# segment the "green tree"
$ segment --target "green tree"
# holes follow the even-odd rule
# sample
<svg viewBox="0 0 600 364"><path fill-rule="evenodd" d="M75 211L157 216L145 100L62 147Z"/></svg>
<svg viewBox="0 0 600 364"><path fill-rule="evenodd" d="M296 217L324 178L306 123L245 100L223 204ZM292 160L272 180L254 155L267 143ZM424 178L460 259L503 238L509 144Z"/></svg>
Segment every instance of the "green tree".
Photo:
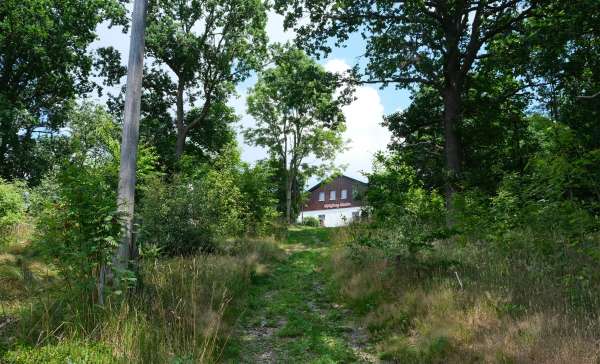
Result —
<svg viewBox="0 0 600 364"><path fill-rule="evenodd" d="M489 193L494 193L504 174L523 171L528 160L538 147L530 131L530 122L525 113L532 97L531 92L523 90L524 85L513 76L499 74L496 68L491 66L471 74L467 79L465 87L463 121L459 131L462 137L463 160L461 184L461 189L476 187ZM385 119L385 124L392 133L393 138L388 148L400 156L403 162L413 167L425 187L443 190L444 184L444 131L441 119L443 111L443 100L435 89L428 87L423 87L413 94L411 105L405 110L389 115Z"/></svg>
<svg viewBox="0 0 600 364"><path fill-rule="evenodd" d="M63 137L67 145L68 156L62 159L53 173L47 175L43 182L35 191L31 209L36 215L36 232L40 249L59 268L65 279L90 293L96 284L98 289L97 299L101 298L103 287L99 268L110 263L121 234L121 215L117 210L117 200L116 195L120 157L119 126L103 108L89 104L85 104L69 112L67 126L69 133ZM137 158L137 178L141 187L146 184L148 179L155 176L156 156L151 148L141 146Z"/></svg>
<svg viewBox="0 0 600 364"><path fill-rule="evenodd" d="M90 1L68 0L5 0L0 3L0 173L5 179L24 178L37 182L47 167L45 154L35 155L37 141L47 134L55 134L65 123L67 113L76 97L92 91L96 85L89 78L93 74L94 56L87 48L96 38L95 30L99 24L107 20L120 25L126 24L125 10L120 0L98 0ZM100 59L108 57L111 52L103 52Z"/></svg>
<svg viewBox="0 0 600 364"><path fill-rule="evenodd" d="M261 163L265 163L272 172L270 175L269 182L275 186L275 194L277 201L277 211L280 211L281 216L285 216L286 212L286 194L287 186L286 179L287 171L280 161L278 156L271 155ZM306 175L311 172L310 170L304 171L300 169L294 181L292 181L291 204L291 215L296 217L300 213L302 204L305 196L303 196L304 191L303 189L309 176Z"/></svg>
<svg viewBox="0 0 600 364"><path fill-rule="evenodd" d="M239 179L239 186L247 212L246 223L246 231L253 235L260 235L269 232L269 228L273 226L279 216L277 209L277 201L278 186L272 179L275 173L266 161L259 161L253 167L246 164L242 165L242 170Z"/></svg>
<svg viewBox="0 0 600 364"><path fill-rule="evenodd" d="M327 72L301 50L291 47L275 47L273 61L275 66L260 73L257 83L250 91L248 98L248 111L257 121L256 127L244 130L245 138L252 144L268 148L271 155L276 157L285 173L286 203L285 217L289 224L292 219L292 192L293 184L301 169L313 173L326 166L304 163L309 156L322 161L332 161L336 154L344 145L341 135L345 128L345 120L340 108L348 99L347 91L337 95L338 80L336 76Z"/></svg>
<svg viewBox="0 0 600 364"><path fill-rule="evenodd" d="M434 0L430 1L414 0L399 1L377 0L335 0L276 0L276 9L286 14L286 27L294 27L298 34L298 42L312 52L330 52L332 44L340 46L354 33L360 33L367 42L365 55L368 61L364 70L355 69L360 82L367 83L394 84L398 87L430 86L436 89L443 101L444 150L446 171L446 191L447 203L451 205L451 197L455 191L463 160L463 152L459 130L463 120L465 83L468 75L482 59L493 55L486 50L490 42L520 29L525 19L534 15L538 6L536 1L514 0L488 1L484 0ZM302 20L310 18L308 23Z"/></svg>
<svg viewBox="0 0 600 364"><path fill-rule="evenodd" d="M597 180L600 167L600 124L598 120L600 116L600 18L600 2L593 0L583 0L575 2L548 1L543 16L534 18L525 22L523 31L490 43L490 51L496 55L484 62L485 68L497 74L509 74L525 81L523 86L529 86L530 92L535 98L530 105L537 112L552 122L539 122L543 118L535 117L536 123L531 125L538 140L540 152L535 159L546 153L541 164L554 165L553 160L563 159L570 172L565 174L569 181L562 192L570 199L580 200L597 212L600 195Z"/></svg>
<svg viewBox="0 0 600 364"><path fill-rule="evenodd" d="M148 55L155 60L152 68L148 73L153 77L143 82L148 94L145 100L144 116L153 118L157 124L158 130L172 135L174 157L177 161L183 153L188 138L196 138L207 142L206 134L200 131L195 136L194 131L203 128L212 137L221 132L231 119L232 111L225 105L227 98L235 92L235 85L247 78L252 71L261 68L266 51L267 38L265 33L266 17L266 5L260 0L199 0L191 1L151 0L149 8L146 44ZM225 137L232 134L226 129ZM169 110L174 107L173 117ZM152 115L161 115L157 119Z"/></svg>

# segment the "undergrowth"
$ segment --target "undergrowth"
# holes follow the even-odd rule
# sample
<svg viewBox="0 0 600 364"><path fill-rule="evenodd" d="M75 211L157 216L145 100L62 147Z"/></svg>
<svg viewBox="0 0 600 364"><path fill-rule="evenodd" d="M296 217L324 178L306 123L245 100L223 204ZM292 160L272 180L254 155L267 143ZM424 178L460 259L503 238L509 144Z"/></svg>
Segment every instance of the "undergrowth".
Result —
<svg viewBox="0 0 600 364"><path fill-rule="evenodd" d="M4 247L0 258L3 264L0 272L2 313L0 317L0 363L63 363L67 362L110 363L118 362L127 363L208 363L218 361L232 333L232 329L244 305L247 288L253 276L267 273L269 261L278 257L279 251L274 240L241 240L222 244L216 254L200 255L143 261L140 268L140 284L133 293L121 299L115 299L104 307L90 306L88 298L78 296L64 286L64 282L53 267L45 264L31 250L26 241L15 242Z"/></svg>
<svg viewBox="0 0 600 364"><path fill-rule="evenodd" d="M566 282L568 266L578 264L582 268L584 263L573 253L555 261L523 249L509 253L496 250L480 241L465 241L466 237L436 241L431 248L411 256L390 254L379 247L355 244L356 227L338 231L334 239L335 251L328 269L332 276L332 285L340 294L341 300L358 314L363 325L368 328L374 349L380 358L402 363L598 363L600 359L600 313L597 281Z"/></svg>

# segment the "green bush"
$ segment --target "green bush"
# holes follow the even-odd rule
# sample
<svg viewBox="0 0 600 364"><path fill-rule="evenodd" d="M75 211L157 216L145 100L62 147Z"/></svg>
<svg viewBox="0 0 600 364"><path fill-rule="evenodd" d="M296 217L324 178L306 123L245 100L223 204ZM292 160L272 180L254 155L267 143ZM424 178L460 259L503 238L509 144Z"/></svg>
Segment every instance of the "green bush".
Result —
<svg viewBox="0 0 600 364"><path fill-rule="evenodd" d="M279 215L277 211L277 186L271 182L273 171L265 164L258 163L252 167L245 165L238 179L238 185L243 198L246 214L244 222L246 232L252 235L263 235L275 232L276 228L275 224Z"/></svg>
<svg viewBox="0 0 600 364"><path fill-rule="evenodd" d="M109 265L121 234L121 223L117 208L116 195L120 154L119 140L120 132L118 125L104 109L85 104L69 114L69 128L68 147L71 154L34 189L31 200L31 208L34 212L36 223L36 248L58 268L62 277L67 283L65 287L78 288L87 293L95 292L94 288L102 265ZM147 179L156 174L155 163L157 159L152 149L141 145L138 156L138 171L137 176L139 184L143 185Z"/></svg>
<svg viewBox="0 0 600 364"><path fill-rule="evenodd" d="M25 216L25 202L24 197L25 189L23 184L18 182L10 183L4 181L0 178L0 243L4 240L8 238L13 227L21 221Z"/></svg>
<svg viewBox="0 0 600 364"><path fill-rule="evenodd" d="M37 237L36 246L60 271L63 278L69 282L68 286L82 288L86 291L92 291L101 265L109 263L120 236L120 220L117 212L115 188L107 179L106 172L102 169L68 165L57 175L58 195L46 200L37 218Z"/></svg>
<svg viewBox="0 0 600 364"><path fill-rule="evenodd" d="M197 161L190 157L184 157L180 163L180 173L168 179L158 177L150 179L141 192L143 196L139 208L139 244L143 252L153 251L171 255L189 254L197 252L212 252L219 241L247 234L256 236L276 232L275 221L278 215L276 210L275 187L270 182L271 172L266 166L259 164L251 167L241 162L239 149L234 145L226 145L215 160L208 162Z"/></svg>
<svg viewBox="0 0 600 364"><path fill-rule="evenodd" d="M210 252L214 250L218 240L230 236L239 236L243 231L243 223L244 213L241 193L230 177L216 170L210 170L205 175L191 178L183 176L176 176L170 183L158 178L148 184L144 192L145 196L139 212L140 219L139 242L143 250L149 247L157 247L163 252L171 255L188 254L199 252Z"/></svg>
<svg viewBox="0 0 600 364"><path fill-rule="evenodd" d="M314 227L318 227L320 226L320 222L317 218L309 216L310 217L304 217L302 220L302 225Z"/></svg>
<svg viewBox="0 0 600 364"><path fill-rule="evenodd" d="M369 174L369 188L366 193L367 204L371 209L374 225L368 228L360 230L360 234L356 237L355 242L362 246L378 247L385 250L389 255L414 255L423 250L431 248L433 241L447 235L443 198L434 190L430 191L426 190L416 176L414 169L404 163L395 156L388 156L378 154L373 173Z"/></svg>

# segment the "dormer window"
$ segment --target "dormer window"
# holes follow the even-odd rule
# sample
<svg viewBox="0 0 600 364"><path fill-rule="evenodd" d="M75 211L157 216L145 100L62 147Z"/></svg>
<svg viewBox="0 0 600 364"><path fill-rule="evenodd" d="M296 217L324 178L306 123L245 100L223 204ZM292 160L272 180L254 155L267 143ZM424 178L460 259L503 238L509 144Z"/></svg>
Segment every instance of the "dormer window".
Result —
<svg viewBox="0 0 600 364"><path fill-rule="evenodd" d="M340 199L342 200L346 200L347 198L347 191L348 193L347 189L343 189L342 188L341 193Z"/></svg>
<svg viewBox="0 0 600 364"><path fill-rule="evenodd" d="M337 191L334 190L330 191L330 195L329 200L333 201L336 200L336 192Z"/></svg>
<svg viewBox="0 0 600 364"><path fill-rule="evenodd" d="M319 201L325 201L325 192L319 192Z"/></svg>

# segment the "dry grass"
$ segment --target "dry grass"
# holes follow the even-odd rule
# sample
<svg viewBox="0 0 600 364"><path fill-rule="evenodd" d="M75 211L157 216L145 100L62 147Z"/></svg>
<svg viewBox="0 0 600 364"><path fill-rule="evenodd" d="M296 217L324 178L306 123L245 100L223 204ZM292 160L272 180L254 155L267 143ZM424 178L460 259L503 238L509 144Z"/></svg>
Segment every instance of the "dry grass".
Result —
<svg viewBox="0 0 600 364"><path fill-rule="evenodd" d="M334 283L348 305L360 314L364 325L369 328L374 347L380 357L403 363L577 363L600 363L600 323L595 316L572 315L556 308L561 305L541 301L545 296L530 296L528 305L517 304L510 288L524 291L525 287L515 287L516 283L505 284L497 289L487 282L473 282L478 278L488 273L484 272L476 276L459 276L464 287L460 287L453 268L448 271L434 269L425 275L398 261L387 259L379 250L372 248L346 248L342 242L349 237L341 231L330 269ZM494 262L479 265L479 269L492 269ZM562 293L554 291L548 295L556 296ZM518 276L513 276L511 282L518 282ZM441 250L452 249L447 246Z"/></svg>
<svg viewBox="0 0 600 364"><path fill-rule="evenodd" d="M274 240L245 240L225 244L220 254L173 258L144 263L141 268L142 286L127 298L104 308L91 307L81 300L56 294L55 287L47 287L46 293L54 293L47 296L38 290L30 291L35 297L15 296L14 302L21 305L11 311L17 320L10 333L4 333L3 343L0 347L0 361L19 363L51 362L62 363L68 361L102 363L106 362L141 363L156 363L179 362L210 363L219 361L244 301L245 294L253 276L264 274L268 268L267 261L278 258L279 250ZM23 276L15 273L13 279L16 286L29 284ZM13 262L12 253L3 253L0 259ZM30 262L29 266L33 268L37 262ZM10 275L2 273L3 278Z"/></svg>

